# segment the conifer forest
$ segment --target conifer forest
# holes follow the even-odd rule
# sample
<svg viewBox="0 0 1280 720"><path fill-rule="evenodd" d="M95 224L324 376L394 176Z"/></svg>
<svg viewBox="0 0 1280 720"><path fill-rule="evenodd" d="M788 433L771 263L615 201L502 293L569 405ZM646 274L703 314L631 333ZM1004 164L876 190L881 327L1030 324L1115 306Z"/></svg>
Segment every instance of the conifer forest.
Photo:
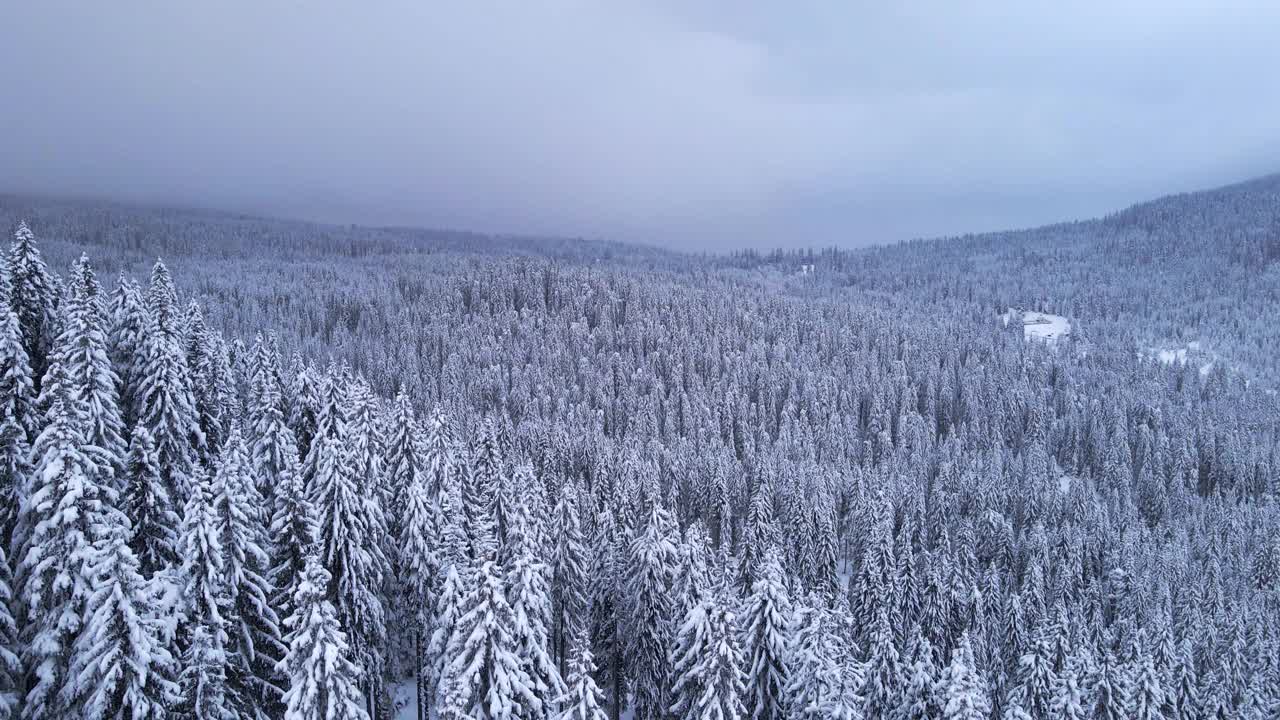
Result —
<svg viewBox="0 0 1280 720"><path fill-rule="evenodd" d="M1269 720L1280 716L1280 175L1143 203L1101 218L1025 230L867 247L695 254L615 242L325 224L50 197L0 195L0 225L13 241L0 266L0 720Z"/></svg>

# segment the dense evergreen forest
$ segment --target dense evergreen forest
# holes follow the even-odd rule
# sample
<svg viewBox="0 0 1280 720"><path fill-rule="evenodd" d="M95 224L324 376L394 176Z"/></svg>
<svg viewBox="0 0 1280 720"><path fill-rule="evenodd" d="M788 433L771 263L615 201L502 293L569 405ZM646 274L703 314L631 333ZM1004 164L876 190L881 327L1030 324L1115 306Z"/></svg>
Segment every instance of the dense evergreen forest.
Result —
<svg viewBox="0 0 1280 720"><path fill-rule="evenodd" d="M0 197L0 226L14 229L0 290L0 718L62 718L636 720L1258 720L1280 717L1280 312L1280 175L1208 192L1160 199L1091 222L871 248L697 256L617 243L337 226L55 199ZM1043 341L1010 308L1068 319L1071 334Z"/></svg>

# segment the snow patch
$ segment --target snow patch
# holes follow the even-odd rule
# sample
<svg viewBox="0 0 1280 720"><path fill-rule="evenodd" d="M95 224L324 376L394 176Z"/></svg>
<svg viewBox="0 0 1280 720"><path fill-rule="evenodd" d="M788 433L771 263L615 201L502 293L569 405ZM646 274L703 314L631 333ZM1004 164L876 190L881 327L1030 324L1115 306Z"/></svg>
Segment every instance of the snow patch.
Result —
<svg viewBox="0 0 1280 720"><path fill-rule="evenodd" d="M1024 333L1024 340L1039 340L1051 344L1062 338L1070 336L1072 327L1070 322L1063 316L1033 311L1021 311L1011 308L1002 315L1003 324L1007 326L1020 315Z"/></svg>
<svg viewBox="0 0 1280 720"><path fill-rule="evenodd" d="M392 720L417 720L417 686L415 680L409 679L392 684L390 689L392 701L391 716Z"/></svg>

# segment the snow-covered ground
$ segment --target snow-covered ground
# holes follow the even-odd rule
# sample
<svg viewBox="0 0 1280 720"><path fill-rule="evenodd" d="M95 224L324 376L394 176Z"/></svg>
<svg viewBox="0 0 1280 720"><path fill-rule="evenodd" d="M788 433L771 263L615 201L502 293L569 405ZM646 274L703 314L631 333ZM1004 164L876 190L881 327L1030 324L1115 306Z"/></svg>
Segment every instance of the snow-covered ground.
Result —
<svg viewBox="0 0 1280 720"><path fill-rule="evenodd" d="M393 684L391 690L393 704L391 716L393 720L417 720L417 709L416 702L417 690L416 683L410 679Z"/></svg>
<svg viewBox="0 0 1280 720"><path fill-rule="evenodd" d="M1002 317L1003 321L1006 326L1021 315L1024 334L1024 339L1029 340L1035 339L1051 343L1059 339L1070 336L1071 332L1071 323L1063 316L1033 311L1020 311L1010 308Z"/></svg>
<svg viewBox="0 0 1280 720"><path fill-rule="evenodd" d="M1192 341L1181 347L1152 348L1152 355L1158 362L1168 365L1185 365L1189 362L1194 362L1201 376L1207 375L1213 368L1217 360L1217 356L1211 352L1202 352L1202 345L1200 341ZM1140 357L1145 354L1139 353Z"/></svg>

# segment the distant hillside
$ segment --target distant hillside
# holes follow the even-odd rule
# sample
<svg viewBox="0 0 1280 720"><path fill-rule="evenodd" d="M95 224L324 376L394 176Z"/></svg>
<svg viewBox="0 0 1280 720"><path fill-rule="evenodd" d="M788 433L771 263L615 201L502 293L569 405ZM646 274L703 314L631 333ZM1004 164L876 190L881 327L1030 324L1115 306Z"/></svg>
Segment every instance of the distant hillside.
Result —
<svg viewBox="0 0 1280 720"><path fill-rule="evenodd" d="M437 271L488 256L524 257L631 273L656 270L676 276L717 270L739 273L736 279L811 294L850 293L875 302L941 308L957 306L979 318L993 320L1012 307L1064 315L1072 320L1075 340L1126 352L1187 359L1188 364L1238 370L1246 377L1279 380L1280 303L1280 174L1216 189L1176 195L1138 204L1105 217L1023 230L914 241L857 250L835 249L740 253L709 258L638 245L561 238L493 236L463 231L326 225L204 210L153 208L105 202L0 195L0 228L8 228L25 218L40 235L53 268L62 272L79 253L88 251L102 273L143 272L157 256L221 261L199 265L205 291L229 292L226 272L280 274L280 261L312 264L323 277L410 268ZM360 265L330 263L332 257L361 261Z"/></svg>
<svg viewBox="0 0 1280 720"><path fill-rule="evenodd" d="M1091 341L1114 340L1117 347L1176 351L1196 342L1206 356L1217 357L1251 377L1280 378L1276 351L1280 344L1280 214L1280 174L1212 190L1176 195L1141 203L1106 217L1024 230L915 241L862 250L735 255L724 262L740 268L778 267L791 277L804 263L816 268L806 281L832 284L861 293L911 294L929 304L965 303L985 307L993 316L1012 306L1061 314L1074 318Z"/></svg>
<svg viewBox="0 0 1280 720"><path fill-rule="evenodd" d="M0 194L0 228L10 231L23 219L38 231L56 268L60 270L83 249L101 248L98 267L113 270L115 261L127 266L148 267L157 256L172 257L302 260L336 256L353 258L410 253L453 252L484 254L536 255L561 259L616 260L647 264L661 263L672 254L657 248L606 241L536 236L499 236L459 230L322 224L210 210L142 206L98 200L55 198Z"/></svg>

